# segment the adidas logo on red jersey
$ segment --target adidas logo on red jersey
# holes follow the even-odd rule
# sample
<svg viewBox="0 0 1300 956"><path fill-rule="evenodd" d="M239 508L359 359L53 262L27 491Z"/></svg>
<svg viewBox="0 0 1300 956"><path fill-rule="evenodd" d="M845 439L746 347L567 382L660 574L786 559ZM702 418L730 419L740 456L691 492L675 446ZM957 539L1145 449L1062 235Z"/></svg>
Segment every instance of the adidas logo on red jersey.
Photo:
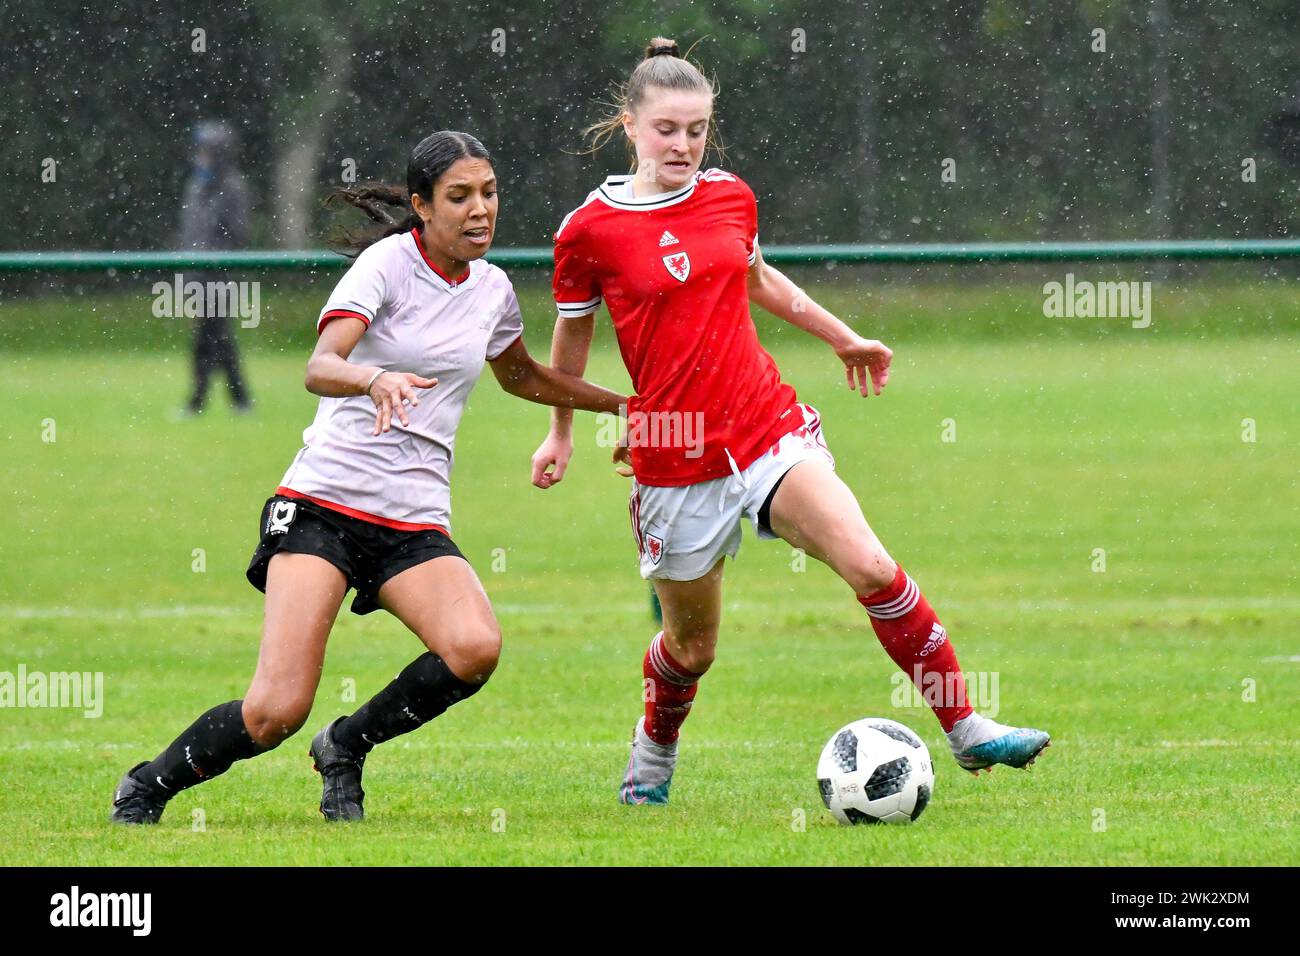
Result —
<svg viewBox="0 0 1300 956"><path fill-rule="evenodd" d="M666 229L659 241L659 246L664 247L680 243L679 240L668 231Z"/></svg>

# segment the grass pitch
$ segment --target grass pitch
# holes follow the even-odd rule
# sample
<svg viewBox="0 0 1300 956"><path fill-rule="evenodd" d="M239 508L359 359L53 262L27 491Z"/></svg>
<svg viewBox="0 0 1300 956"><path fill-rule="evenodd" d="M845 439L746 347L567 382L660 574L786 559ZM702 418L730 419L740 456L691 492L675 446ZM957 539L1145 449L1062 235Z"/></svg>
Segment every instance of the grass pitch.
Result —
<svg viewBox="0 0 1300 956"><path fill-rule="evenodd" d="M0 670L103 672L103 716L67 709L0 708L0 864L1083 864L1294 864L1300 854L1295 798L1300 708L1300 511L1298 498L1300 331L1292 292L1233 287L1166 301L1151 330L1129 330L1121 319L1064 325L1042 319L1034 288L883 291L870 306L898 357L887 395L864 400L847 391L830 350L799 333L764 324L764 340L802 399L821 408L830 447L883 541L921 584L953 637L963 668L995 695L999 720L1047 728L1055 742L1029 774L1002 768L976 779L958 770L929 711L899 706L894 670L850 592L815 561L802 570L785 544L747 539L729 568L721 650L686 727L670 808L624 808L613 799L639 706L641 655L654 630L627 520L627 482L613 474L592 416L579 415L577 456L564 483L547 493L528 485L528 458L546 431L547 411L502 394L486 370L461 428L453 487L453 534L482 577L505 631L503 662L486 690L418 732L376 750L366 767L368 821L355 827L325 826L306 748L317 727L368 697L422 648L388 615L339 616L310 723L282 747L172 800L159 828L125 830L107 825L110 793L125 768L156 753L203 709L244 694L256 657L262 597L243 580L261 505L280 479L315 408L300 382L321 292L273 294L265 328L240 331L258 410L238 419L219 393L202 419L173 421L189 380L181 330L132 327L148 301L105 297L8 303L0 308L5 506L0 512ZM839 828L821 808L813 772L822 743L843 723L871 714L901 720L922 734L936 762L936 797L910 827ZM545 356L550 314L540 289L524 294L531 349ZM601 333L588 375L615 388L627 383L607 333ZM810 286L848 315L854 289Z"/></svg>

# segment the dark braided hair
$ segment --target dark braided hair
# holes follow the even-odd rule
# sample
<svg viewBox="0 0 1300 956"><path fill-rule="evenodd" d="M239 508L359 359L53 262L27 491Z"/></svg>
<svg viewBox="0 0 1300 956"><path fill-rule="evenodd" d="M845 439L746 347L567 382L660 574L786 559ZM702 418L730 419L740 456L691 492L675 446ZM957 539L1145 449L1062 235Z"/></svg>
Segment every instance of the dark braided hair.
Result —
<svg viewBox="0 0 1300 956"><path fill-rule="evenodd" d="M405 188L376 182L371 182L349 187L338 187L328 193L325 199L326 206L336 206L342 203L358 208L373 222L382 226L379 230L358 231L340 227L331 238L330 243L338 251L352 259L370 245L393 234L422 229L423 223L412 207L410 196L417 195L432 203L433 188L441 176L458 160L464 158L485 159L491 166L493 158L480 141L468 133L445 130L428 135L415 146L408 158Z"/></svg>

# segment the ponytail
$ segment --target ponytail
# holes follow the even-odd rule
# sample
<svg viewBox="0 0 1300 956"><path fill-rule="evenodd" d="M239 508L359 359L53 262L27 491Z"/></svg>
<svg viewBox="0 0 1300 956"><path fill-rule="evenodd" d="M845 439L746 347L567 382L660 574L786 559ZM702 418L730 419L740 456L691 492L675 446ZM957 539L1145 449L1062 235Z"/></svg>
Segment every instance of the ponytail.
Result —
<svg viewBox="0 0 1300 956"><path fill-rule="evenodd" d="M588 144L587 154L597 151L623 129L623 114L636 112L652 88L702 93L715 97L717 93L716 82L707 78L696 64L680 55L679 48L675 40L655 36L645 48L644 57L632 72L627 82L616 86L612 92L612 99L601 103L606 109L605 116L582 131ZM710 120L707 145L721 154L724 148L717 135L715 122ZM635 165L635 149L628 140L628 151Z"/></svg>
<svg viewBox="0 0 1300 956"><path fill-rule="evenodd" d="M324 201L325 207L337 207L345 204L360 209L371 222L380 224L383 228L379 230L356 230L340 226L330 236L329 245L350 258L355 258L369 245L394 234L422 228L422 222L411 205L409 192L405 188L379 183L367 183L359 186L335 188L328 193Z"/></svg>
<svg viewBox="0 0 1300 956"><path fill-rule="evenodd" d="M397 233L422 230L423 222L413 208L410 196L418 195L427 202L432 202L434 185L443 174L460 158L480 158L492 163L492 156L478 139L467 133L443 130L429 135L419 142L408 157L406 188L374 182L352 187L335 188L326 195L324 203L327 207L347 204L361 210L370 221L381 226L380 230L358 231L340 227L331 236L329 245L350 258L354 258L370 245Z"/></svg>

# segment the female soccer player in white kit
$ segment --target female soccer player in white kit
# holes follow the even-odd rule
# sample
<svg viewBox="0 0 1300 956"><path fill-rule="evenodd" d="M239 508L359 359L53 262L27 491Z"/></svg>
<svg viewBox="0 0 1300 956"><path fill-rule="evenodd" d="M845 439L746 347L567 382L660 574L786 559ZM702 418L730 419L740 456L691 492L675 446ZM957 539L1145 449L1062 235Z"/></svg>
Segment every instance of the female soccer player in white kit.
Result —
<svg viewBox="0 0 1300 956"><path fill-rule="evenodd" d="M507 274L482 259L492 242L498 203L491 157L477 138L445 130L421 140L408 159L407 190L375 185L336 192L389 228L364 247L319 314L317 346L307 366L306 388L323 397L303 445L261 513L261 538L246 575L266 595L264 632L256 671L246 696L208 710L152 761L135 765L122 779L114 796L113 821L154 824L174 794L226 771L233 762L271 750L304 725L312 706L332 625L349 586L355 588L354 614L386 609L418 636L428 650L354 714L334 720L314 737L310 751L324 784L320 810L329 821L363 818L362 765L372 746L415 729L479 690L497 665L501 630L479 580L450 537L450 482L455 434L469 394L487 361L504 390L538 403L616 413L626 397L534 362L523 345L520 309ZM395 205L407 213L399 222L381 206Z"/></svg>
<svg viewBox="0 0 1300 956"><path fill-rule="evenodd" d="M663 630L653 638L643 660L645 713L638 723L619 796L624 803L666 803L677 754L678 733L695 696L698 681L714 660L721 610L723 559L739 550L742 517L751 520L759 538L781 538L829 565L854 590L886 652L915 682L942 725L958 764L974 772L999 764L1026 767L1050 741L1043 731L1006 727L972 711L952 643L916 584L888 554L868 524L851 490L837 477L816 410L800 403L757 338L750 301L828 343L844 366L849 387L879 393L887 382L892 352L879 341L863 339L761 258L754 194L737 175L716 169L699 172L712 124L713 87L672 41L655 38L619 95L617 112L591 129L597 147L609 136L624 132L636 159L636 174L610 177L564 220L555 236L554 291L558 312L551 363L577 375L584 369L597 307L606 303L636 392L628 410L628 442L635 479L629 507L643 576L652 581L663 610ZM561 479L573 449L569 412L555 410L550 434L533 457L533 483L545 489Z"/></svg>

